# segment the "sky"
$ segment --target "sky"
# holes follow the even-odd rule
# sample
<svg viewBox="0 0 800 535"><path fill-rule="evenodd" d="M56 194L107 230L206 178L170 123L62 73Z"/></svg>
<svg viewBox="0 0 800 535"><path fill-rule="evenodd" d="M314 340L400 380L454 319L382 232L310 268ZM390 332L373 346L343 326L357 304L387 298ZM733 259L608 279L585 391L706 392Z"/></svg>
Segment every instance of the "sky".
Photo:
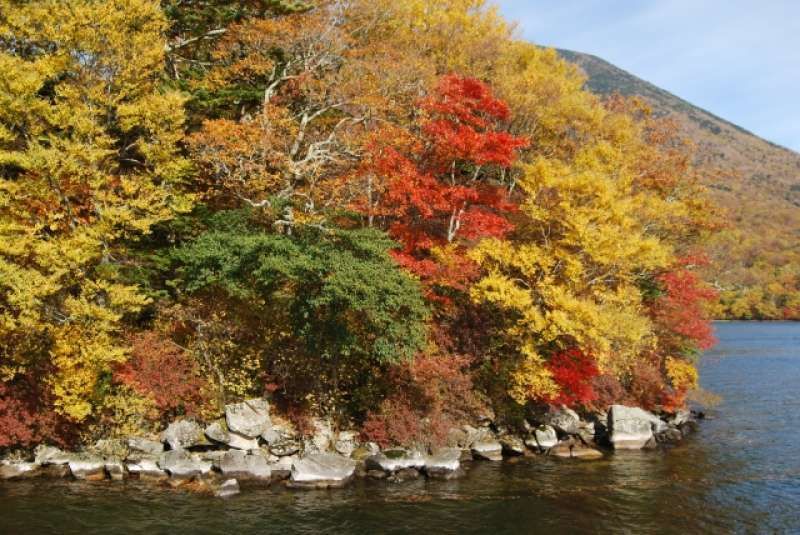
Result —
<svg viewBox="0 0 800 535"><path fill-rule="evenodd" d="M495 0L503 15L518 23L518 35L539 44L594 54L692 103L774 142L800 152L800 0Z"/></svg>

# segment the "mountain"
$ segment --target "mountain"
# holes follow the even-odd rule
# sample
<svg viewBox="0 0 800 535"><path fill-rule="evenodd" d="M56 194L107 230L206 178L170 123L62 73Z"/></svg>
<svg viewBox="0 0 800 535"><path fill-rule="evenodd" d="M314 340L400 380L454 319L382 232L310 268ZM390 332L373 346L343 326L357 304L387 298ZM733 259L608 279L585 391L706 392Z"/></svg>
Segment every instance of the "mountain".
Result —
<svg viewBox="0 0 800 535"><path fill-rule="evenodd" d="M639 96L649 101L655 114L672 116L681 124L686 134L697 146L697 163L702 168L721 170L725 173L708 173L707 183L715 201L727 211L732 228L712 243L712 277L727 299L725 315L731 317L779 317L776 311L785 310L791 294L800 293L800 158L800 154L763 139L745 129L692 104L596 56L568 50L557 50L563 58L580 66L587 75L586 88L601 96L617 93L628 96ZM736 299L749 301L732 311ZM791 287L778 290L776 281ZM755 310L757 301L762 301L760 310Z"/></svg>

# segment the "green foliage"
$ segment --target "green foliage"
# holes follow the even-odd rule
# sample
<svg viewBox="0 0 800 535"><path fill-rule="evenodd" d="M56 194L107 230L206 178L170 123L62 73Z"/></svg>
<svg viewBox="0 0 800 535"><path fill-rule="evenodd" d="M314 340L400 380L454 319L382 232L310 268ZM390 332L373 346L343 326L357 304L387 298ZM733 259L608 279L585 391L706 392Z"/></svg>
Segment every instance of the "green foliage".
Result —
<svg viewBox="0 0 800 535"><path fill-rule="evenodd" d="M336 230L302 229L293 236L268 234L246 223L243 212L222 212L212 219L208 231L173 251L171 255L176 278L173 283L180 292L192 295L206 295L217 292L269 314L263 347L273 347L279 354L269 358L276 360L283 356L301 360L319 375L323 370L327 378L316 393L323 399L339 392L340 383L349 381L345 372L363 376L363 370L410 359L425 344L428 313L422 297L419 283L399 269L388 254L395 245L384 233L372 229ZM284 345L275 344L284 329L292 333L292 341Z"/></svg>

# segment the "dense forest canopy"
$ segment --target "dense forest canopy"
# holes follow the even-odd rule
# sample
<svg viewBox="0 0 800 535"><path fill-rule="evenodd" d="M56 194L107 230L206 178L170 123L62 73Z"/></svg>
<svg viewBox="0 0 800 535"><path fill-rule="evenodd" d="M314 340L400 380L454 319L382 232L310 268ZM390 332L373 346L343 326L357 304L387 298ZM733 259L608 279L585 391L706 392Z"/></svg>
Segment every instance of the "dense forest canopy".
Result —
<svg viewBox="0 0 800 535"><path fill-rule="evenodd" d="M313 414L360 425L366 436L383 444L440 441L448 428L490 406L511 426L529 404L557 403L596 411L618 401L671 411L697 391L696 358L713 343L706 308L717 296L699 277L705 243L721 225L693 166L693 153L673 123L653 117L643 103L618 97L602 100L585 91L583 74L553 52L516 39L511 27L482 0L258 1L6 0L0 1L0 280L0 448L45 440L62 442L153 431L178 414L211 419L225 402L264 394L299 424Z"/></svg>

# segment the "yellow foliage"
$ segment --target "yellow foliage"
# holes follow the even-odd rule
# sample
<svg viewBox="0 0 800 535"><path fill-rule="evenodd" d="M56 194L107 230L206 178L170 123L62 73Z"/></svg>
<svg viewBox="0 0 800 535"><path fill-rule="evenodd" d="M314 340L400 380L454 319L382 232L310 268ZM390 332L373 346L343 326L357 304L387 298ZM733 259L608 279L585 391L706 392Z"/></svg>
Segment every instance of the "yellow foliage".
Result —
<svg viewBox="0 0 800 535"><path fill-rule="evenodd" d="M687 391L695 389L698 387L699 378L697 369L692 363L680 358L668 357L665 361L667 375L673 387L679 391Z"/></svg>
<svg viewBox="0 0 800 535"><path fill-rule="evenodd" d="M120 438L145 435L157 431L153 423L158 421L159 414L154 402L151 398L141 396L128 387L118 386L115 391L104 398L101 409L108 422L107 428L99 429L99 434ZM101 421L101 425L107 422Z"/></svg>
<svg viewBox="0 0 800 535"><path fill-rule="evenodd" d="M550 398L558 394L559 388L553 380L551 372L547 369L545 359L535 352L534 348L529 345L521 348L521 358L510 374L510 383L508 387L509 396L517 402L524 405L527 400L534 399Z"/></svg>
<svg viewBox="0 0 800 535"><path fill-rule="evenodd" d="M0 234L0 366L6 376L48 359L56 369L51 379L58 410L80 422L95 411L97 383L114 362L124 361L126 350L119 340L121 317L139 310L147 303L135 288L116 280L114 266L125 260L121 242L148 232L151 226L189 208L192 200L180 191L190 165L179 153L178 144L182 137L184 96L161 88L166 21L156 0L78 0L74 1L40 0L22 3L0 0L0 34L17 45L0 47Z"/></svg>
<svg viewBox="0 0 800 535"><path fill-rule="evenodd" d="M577 69L558 58L554 52L523 43L504 45L498 64L497 88L513 109L515 134L528 136L532 143L514 175L512 188L525 195L515 233L509 241L486 240L470 253L486 274L472 289L472 299L499 307L507 318L506 335L520 356L509 392L518 400L525 389L517 385L540 381L544 370L541 360L552 350L578 346L596 357L601 370L623 376L637 358L655 349L659 340L644 305L640 284L643 279L668 267L697 225L689 224L699 207L692 204L696 190L675 176L678 164L660 165L664 156L655 147L643 122L617 104L606 106L581 88L585 79ZM528 387L529 397L545 397Z"/></svg>

